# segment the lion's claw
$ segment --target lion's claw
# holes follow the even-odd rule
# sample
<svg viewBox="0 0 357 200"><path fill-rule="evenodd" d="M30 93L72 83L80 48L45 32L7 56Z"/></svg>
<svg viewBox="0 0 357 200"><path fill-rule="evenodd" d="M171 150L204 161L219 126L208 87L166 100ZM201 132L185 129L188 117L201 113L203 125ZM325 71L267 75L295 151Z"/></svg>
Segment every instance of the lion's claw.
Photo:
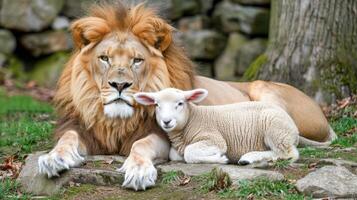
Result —
<svg viewBox="0 0 357 200"><path fill-rule="evenodd" d="M123 187L130 188L136 190L144 190L155 185L155 182L157 178L157 171L151 161L147 161L141 164L141 165L134 160L129 157L120 169L117 170L120 172L125 173L125 179L122 185Z"/></svg>

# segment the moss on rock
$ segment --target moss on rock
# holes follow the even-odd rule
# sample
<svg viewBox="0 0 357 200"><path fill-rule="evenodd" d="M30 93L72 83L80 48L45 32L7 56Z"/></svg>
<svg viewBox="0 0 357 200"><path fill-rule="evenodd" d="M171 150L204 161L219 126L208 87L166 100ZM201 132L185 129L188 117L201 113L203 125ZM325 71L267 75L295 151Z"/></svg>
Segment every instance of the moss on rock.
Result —
<svg viewBox="0 0 357 200"><path fill-rule="evenodd" d="M242 79L245 81L255 80L258 76L260 70L263 65L268 62L268 58L266 54L262 54L253 61L245 72Z"/></svg>
<svg viewBox="0 0 357 200"><path fill-rule="evenodd" d="M58 52L44 59L39 61L35 64L34 68L30 73L30 78L40 85L44 86L51 87L55 86L57 80L61 73L63 68L69 57L69 54L66 52Z"/></svg>

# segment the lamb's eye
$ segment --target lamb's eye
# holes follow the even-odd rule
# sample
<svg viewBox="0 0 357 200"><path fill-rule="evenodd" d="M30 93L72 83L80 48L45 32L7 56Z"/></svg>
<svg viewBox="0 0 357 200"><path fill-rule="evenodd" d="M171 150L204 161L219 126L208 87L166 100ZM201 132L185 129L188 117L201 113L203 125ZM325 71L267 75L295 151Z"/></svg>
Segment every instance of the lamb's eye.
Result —
<svg viewBox="0 0 357 200"><path fill-rule="evenodd" d="M105 62L108 62L109 61L109 57L105 55L101 55L100 57L99 55L99 59Z"/></svg>
<svg viewBox="0 0 357 200"><path fill-rule="evenodd" d="M159 104L157 103L153 104L156 106L154 107L159 107Z"/></svg>
<svg viewBox="0 0 357 200"><path fill-rule="evenodd" d="M134 58L133 61L134 64L139 64L143 62L145 60L141 58Z"/></svg>
<svg viewBox="0 0 357 200"><path fill-rule="evenodd" d="M177 106L178 105L179 106L183 106L183 102L178 102Z"/></svg>

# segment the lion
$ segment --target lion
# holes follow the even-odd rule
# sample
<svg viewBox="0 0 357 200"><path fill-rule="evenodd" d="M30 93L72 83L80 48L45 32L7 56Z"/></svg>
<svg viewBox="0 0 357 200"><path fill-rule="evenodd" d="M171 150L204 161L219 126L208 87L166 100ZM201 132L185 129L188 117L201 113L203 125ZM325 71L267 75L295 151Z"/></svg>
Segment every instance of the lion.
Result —
<svg viewBox="0 0 357 200"><path fill-rule="evenodd" d="M157 171L154 165L163 160L168 160L170 146L167 137L155 122L153 108L140 106L133 100L133 93L144 91L151 92L158 91L164 88L173 87L185 90L196 88L206 88L211 95L201 104L210 105L225 104L246 101L267 101L280 106L288 112L299 128L301 140L304 144L321 145L326 145L334 138L334 134L318 105L306 95L295 88L286 84L263 81L256 81L245 83L219 81L195 75L193 64L184 51L173 39L174 28L156 14L154 10L142 4L129 7L121 4L115 5L106 4L104 5L95 5L91 8L88 16L76 20L71 26L71 30L75 46L74 52L65 67L59 79L54 101L59 118L55 133L55 137L58 142L50 152L41 156L38 161L39 173L44 174L49 177L58 176L61 171L80 165L85 159L85 155L106 154L116 154L128 157L119 170L125 174L124 187L131 188L135 190L143 190L154 185L157 178Z"/></svg>

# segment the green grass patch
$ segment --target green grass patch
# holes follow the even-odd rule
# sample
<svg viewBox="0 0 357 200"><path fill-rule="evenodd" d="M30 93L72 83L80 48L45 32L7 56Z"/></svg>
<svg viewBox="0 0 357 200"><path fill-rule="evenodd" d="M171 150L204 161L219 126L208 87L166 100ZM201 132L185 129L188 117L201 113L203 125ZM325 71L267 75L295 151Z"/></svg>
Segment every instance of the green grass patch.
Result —
<svg viewBox="0 0 357 200"><path fill-rule="evenodd" d="M21 200L30 199L30 195L26 194L18 193L19 185L15 180L11 180L11 179L6 178L2 180L0 180L0 199L12 200Z"/></svg>
<svg viewBox="0 0 357 200"><path fill-rule="evenodd" d="M302 158L318 159L323 158L331 158L348 160L352 161L357 162L357 150L355 149L350 151L346 151L335 149L322 149L316 148L309 147L305 148L300 148L299 150L301 159Z"/></svg>
<svg viewBox="0 0 357 200"><path fill-rule="evenodd" d="M285 181L272 181L262 178L264 179L258 179L249 181L247 180L243 180L238 182L238 186L226 189L218 192L218 195L223 198L230 198L253 199L289 199L293 200L306 199L306 197L298 193L293 185Z"/></svg>
<svg viewBox="0 0 357 200"><path fill-rule="evenodd" d="M220 169L215 168L210 172L199 176L193 177L193 180L198 182L201 183L199 189L200 192L205 193L212 191L218 191L223 190L229 187L232 183L232 182L228 174Z"/></svg>
<svg viewBox="0 0 357 200"><path fill-rule="evenodd" d="M178 180L181 175L182 177L183 173L179 171L171 171L164 173L162 176L162 178L161 183L164 184L169 184L174 182Z"/></svg>
<svg viewBox="0 0 357 200"><path fill-rule="evenodd" d="M331 125L335 131L338 136L338 138L337 139L333 141L331 145L337 147L351 147L356 145L357 141L357 119L352 117L343 117L339 119L337 119L331 123Z"/></svg>
<svg viewBox="0 0 357 200"><path fill-rule="evenodd" d="M291 160L288 160L280 159L278 160L273 163L273 167L277 169L284 169L288 168L291 162Z"/></svg>
<svg viewBox="0 0 357 200"><path fill-rule="evenodd" d="M73 199L77 199L75 198L79 195L83 195L83 193L89 193L87 194L94 193L96 187L95 185L87 184L82 184L79 186L75 186L69 187L63 190L57 194L46 198L46 200L54 200Z"/></svg>
<svg viewBox="0 0 357 200"><path fill-rule="evenodd" d="M47 149L52 145L51 136L54 125L51 121L54 119L52 107L48 103L40 102L28 96L13 96L9 97L0 92L0 145L0 161L2 161L5 156L13 155L17 155L21 158L26 154L36 150L42 150Z"/></svg>

